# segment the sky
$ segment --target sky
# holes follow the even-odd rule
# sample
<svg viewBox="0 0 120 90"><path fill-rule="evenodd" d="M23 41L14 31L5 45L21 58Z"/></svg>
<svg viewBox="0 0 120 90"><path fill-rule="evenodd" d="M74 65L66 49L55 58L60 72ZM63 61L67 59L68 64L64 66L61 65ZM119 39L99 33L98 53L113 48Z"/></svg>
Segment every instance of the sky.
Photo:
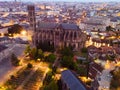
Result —
<svg viewBox="0 0 120 90"><path fill-rule="evenodd" d="M33 2L38 1L63 1L68 2L66 1L71 2L76 2L74 1L83 2L112 2L110 1L120 2L120 0L33 0ZM0 0L1 1L15 1L13 0ZM20 1L32 1L30 0L17 0Z"/></svg>

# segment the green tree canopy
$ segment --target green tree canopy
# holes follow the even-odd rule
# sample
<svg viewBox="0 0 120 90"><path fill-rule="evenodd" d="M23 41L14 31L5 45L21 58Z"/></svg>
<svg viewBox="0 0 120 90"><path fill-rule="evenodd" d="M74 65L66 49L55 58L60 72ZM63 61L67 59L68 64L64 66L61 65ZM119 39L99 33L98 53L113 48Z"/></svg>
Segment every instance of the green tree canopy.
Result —
<svg viewBox="0 0 120 90"><path fill-rule="evenodd" d="M48 85L53 79L52 78L53 74L52 71L49 71L46 75L46 76L43 82L44 85Z"/></svg>
<svg viewBox="0 0 120 90"><path fill-rule="evenodd" d="M71 56L63 56L62 60L61 61L61 65L64 67L66 67L73 70L77 69L77 64L73 61L73 57Z"/></svg>
<svg viewBox="0 0 120 90"><path fill-rule="evenodd" d="M51 54L45 59L49 62L54 63L55 59L56 61L56 56L53 54Z"/></svg>
<svg viewBox="0 0 120 90"><path fill-rule="evenodd" d="M46 90L58 90L58 86L56 82L54 81L56 80L52 80L49 85L48 85L43 89Z"/></svg>
<svg viewBox="0 0 120 90"><path fill-rule="evenodd" d="M24 50L25 54L30 54L31 50L30 45L27 45L25 51Z"/></svg>
<svg viewBox="0 0 120 90"><path fill-rule="evenodd" d="M41 48L43 51L47 51L54 52L54 45L50 45L50 43L46 41L42 43L41 41L37 46L37 48Z"/></svg>
<svg viewBox="0 0 120 90"><path fill-rule="evenodd" d="M61 54L64 56L73 56L73 52L70 47L66 47L61 50Z"/></svg>
<svg viewBox="0 0 120 90"><path fill-rule="evenodd" d="M40 59L44 58L44 55L42 50L41 49L33 48L32 48L28 45L25 50L26 51L24 51L26 55L27 53L30 57L31 58L37 60L39 58Z"/></svg>
<svg viewBox="0 0 120 90"><path fill-rule="evenodd" d="M30 53L30 57L33 59L37 60L38 56L38 49L36 48L32 48Z"/></svg>
<svg viewBox="0 0 120 90"><path fill-rule="evenodd" d="M81 50L82 53L87 53L88 51L86 47L83 47Z"/></svg>
<svg viewBox="0 0 120 90"><path fill-rule="evenodd" d="M44 55L42 50L40 49L38 49L38 56L37 57L42 59L43 57L44 59Z"/></svg>

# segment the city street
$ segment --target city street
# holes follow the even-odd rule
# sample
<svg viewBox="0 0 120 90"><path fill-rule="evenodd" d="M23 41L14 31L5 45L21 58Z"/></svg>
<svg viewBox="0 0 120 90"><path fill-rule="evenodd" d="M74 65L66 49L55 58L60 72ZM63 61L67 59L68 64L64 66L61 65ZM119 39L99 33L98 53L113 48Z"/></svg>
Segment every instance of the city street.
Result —
<svg viewBox="0 0 120 90"><path fill-rule="evenodd" d="M75 90L120 90L120 28L120 0L0 0L0 90L68 90L66 89Z"/></svg>
<svg viewBox="0 0 120 90"><path fill-rule="evenodd" d="M105 89L103 90L109 90L111 78L112 78L109 73L111 71L107 70L104 70L102 73L101 77L100 75L101 81L99 81L100 87L100 89L99 90Z"/></svg>
<svg viewBox="0 0 120 90"><path fill-rule="evenodd" d="M9 58L6 58L1 61L3 62L0 62L0 85L2 82L3 81L5 80L5 75L6 75L13 70L14 66L13 68L10 62Z"/></svg>
<svg viewBox="0 0 120 90"><path fill-rule="evenodd" d="M112 76L110 75L110 71L114 69L115 68L115 64L111 62L112 63L108 62L105 64L105 70L103 70L102 75L98 78L100 78L99 84L100 84L99 90L109 90L110 84L110 80L111 82Z"/></svg>
<svg viewBox="0 0 120 90"><path fill-rule="evenodd" d="M4 83L9 77L11 75L17 70L20 68L18 66L17 68L12 66L10 60L10 55L12 54L9 52L7 53L10 53L10 54L8 54L8 56L0 61L0 85ZM10 48L13 53L17 55L15 56L19 56L19 57L23 54L25 47L25 45L21 45L17 44L18 45L14 45L14 46Z"/></svg>

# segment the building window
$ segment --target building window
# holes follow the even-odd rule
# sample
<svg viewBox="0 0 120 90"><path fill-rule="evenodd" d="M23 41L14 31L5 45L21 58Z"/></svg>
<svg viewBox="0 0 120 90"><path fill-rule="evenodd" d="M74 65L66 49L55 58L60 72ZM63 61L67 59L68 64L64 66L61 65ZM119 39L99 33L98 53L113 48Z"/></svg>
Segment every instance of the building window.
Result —
<svg viewBox="0 0 120 90"><path fill-rule="evenodd" d="M33 21L33 18L30 18L30 21Z"/></svg>
<svg viewBox="0 0 120 90"><path fill-rule="evenodd" d="M33 12L29 12L29 15L32 16L33 16Z"/></svg>

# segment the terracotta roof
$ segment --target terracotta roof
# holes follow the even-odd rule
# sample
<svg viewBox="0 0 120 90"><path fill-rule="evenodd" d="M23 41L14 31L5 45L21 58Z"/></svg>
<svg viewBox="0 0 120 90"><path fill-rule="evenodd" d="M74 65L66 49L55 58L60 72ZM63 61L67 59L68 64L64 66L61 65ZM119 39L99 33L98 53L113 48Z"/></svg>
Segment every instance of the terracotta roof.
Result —
<svg viewBox="0 0 120 90"><path fill-rule="evenodd" d="M94 62L91 62L89 66L89 77L93 79L95 79L97 74L97 73L101 73L103 70L103 68L101 67L102 66Z"/></svg>
<svg viewBox="0 0 120 90"><path fill-rule="evenodd" d="M89 75L88 75L91 79L95 79L96 75L97 75L97 71L95 70L91 67L89 69Z"/></svg>
<svg viewBox="0 0 120 90"><path fill-rule="evenodd" d="M96 49L98 48L93 45L91 45L87 47L89 48L87 49Z"/></svg>
<svg viewBox="0 0 120 90"><path fill-rule="evenodd" d="M120 48L115 47L114 49L118 55L119 53L120 55Z"/></svg>
<svg viewBox="0 0 120 90"><path fill-rule="evenodd" d="M92 62L91 65L93 67L98 71L101 72L103 71L103 67L100 65L96 63Z"/></svg>

